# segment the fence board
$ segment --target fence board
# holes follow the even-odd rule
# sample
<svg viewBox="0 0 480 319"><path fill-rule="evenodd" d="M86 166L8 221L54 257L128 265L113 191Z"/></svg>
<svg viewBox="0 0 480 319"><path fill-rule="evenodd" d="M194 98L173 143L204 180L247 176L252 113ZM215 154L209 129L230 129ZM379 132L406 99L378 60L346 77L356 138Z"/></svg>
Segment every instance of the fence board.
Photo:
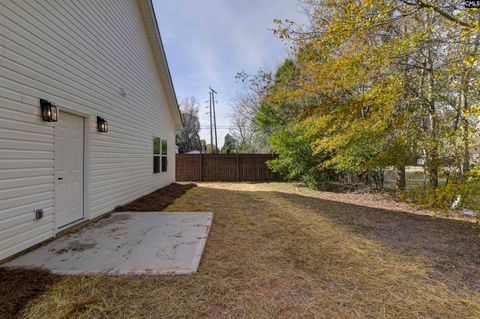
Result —
<svg viewBox="0 0 480 319"><path fill-rule="evenodd" d="M276 158L271 154L176 154L176 181L223 181L227 182L240 181L268 181L281 180L280 176L269 170L266 164L267 161Z"/></svg>

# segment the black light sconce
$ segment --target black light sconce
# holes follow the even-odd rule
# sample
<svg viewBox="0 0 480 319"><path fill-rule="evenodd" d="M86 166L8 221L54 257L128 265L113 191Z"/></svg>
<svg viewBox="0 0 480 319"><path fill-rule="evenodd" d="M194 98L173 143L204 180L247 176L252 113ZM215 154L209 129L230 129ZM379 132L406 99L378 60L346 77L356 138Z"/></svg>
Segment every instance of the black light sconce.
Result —
<svg viewBox="0 0 480 319"><path fill-rule="evenodd" d="M97 117L97 126L98 132L108 132L108 122L104 119L98 116Z"/></svg>
<svg viewBox="0 0 480 319"><path fill-rule="evenodd" d="M57 122L58 118L57 108L56 105L46 100L42 99L40 99L40 103L42 114L43 121L52 122Z"/></svg>

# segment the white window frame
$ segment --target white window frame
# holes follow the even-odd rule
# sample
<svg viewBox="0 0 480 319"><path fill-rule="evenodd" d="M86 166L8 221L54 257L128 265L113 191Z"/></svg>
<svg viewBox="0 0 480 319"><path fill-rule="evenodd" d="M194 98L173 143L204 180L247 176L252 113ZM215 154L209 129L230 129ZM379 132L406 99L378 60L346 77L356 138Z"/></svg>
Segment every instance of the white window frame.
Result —
<svg viewBox="0 0 480 319"><path fill-rule="evenodd" d="M152 160L153 169L152 171L153 175L156 175L161 173L162 171L162 166L161 162L162 158L162 149L161 151L162 144L162 140L160 137L154 136L153 137L153 151L152 149L153 157L153 162ZM159 143L158 154L155 153L155 144L157 141L157 139ZM155 164L155 158L158 158L159 168L158 166L158 171L154 170L156 169Z"/></svg>
<svg viewBox="0 0 480 319"><path fill-rule="evenodd" d="M165 139L161 139L160 152L161 161L160 166L160 171L163 173L168 171L168 141ZM163 145L164 141L166 143L165 154L164 152ZM165 171L163 163L165 159Z"/></svg>

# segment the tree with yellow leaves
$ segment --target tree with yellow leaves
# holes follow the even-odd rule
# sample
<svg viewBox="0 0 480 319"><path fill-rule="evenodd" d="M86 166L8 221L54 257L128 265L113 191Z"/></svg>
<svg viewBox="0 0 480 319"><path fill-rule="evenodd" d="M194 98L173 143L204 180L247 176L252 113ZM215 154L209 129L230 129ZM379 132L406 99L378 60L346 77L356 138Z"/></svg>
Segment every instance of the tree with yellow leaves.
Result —
<svg viewBox="0 0 480 319"><path fill-rule="evenodd" d="M281 156L272 166L295 172L295 164L307 159L298 174L318 174L326 171L368 177L381 187L383 170L388 166L396 166L398 171L397 187L405 191L405 166L417 157L425 158L430 187L434 189L439 186L439 173L446 168L457 167L460 179L470 168L469 149L478 127L476 111L479 95L476 84L479 80L478 52L479 34L479 12L474 10L459 10L455 1L399 0L311 0L306 2L311 25L301 28L291 21L276 21L280 25L274 33L291 44L293 58L280 68L257 116L262 128L270 131L272 147ZM293 140L299 151L284 149ZM297 152L311 152L308 157Z"/></svg>

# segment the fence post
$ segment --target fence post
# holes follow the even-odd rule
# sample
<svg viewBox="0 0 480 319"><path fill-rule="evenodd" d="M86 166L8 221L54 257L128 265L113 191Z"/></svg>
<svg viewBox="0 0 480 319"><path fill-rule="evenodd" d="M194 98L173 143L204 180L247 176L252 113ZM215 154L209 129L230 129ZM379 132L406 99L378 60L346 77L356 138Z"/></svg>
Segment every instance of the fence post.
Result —
<svg viewBox="0 0 480 319"><path fill-rule="evenodd" d="M200 182L204 181L203 180L203 153L201 153L200 156Z"/></svg>
<svg viewBox="0 0 480 319"><path fill-rule="evenodd" d="M239 155L237 152L236 157L236 181L239 182Z"/></svg>

